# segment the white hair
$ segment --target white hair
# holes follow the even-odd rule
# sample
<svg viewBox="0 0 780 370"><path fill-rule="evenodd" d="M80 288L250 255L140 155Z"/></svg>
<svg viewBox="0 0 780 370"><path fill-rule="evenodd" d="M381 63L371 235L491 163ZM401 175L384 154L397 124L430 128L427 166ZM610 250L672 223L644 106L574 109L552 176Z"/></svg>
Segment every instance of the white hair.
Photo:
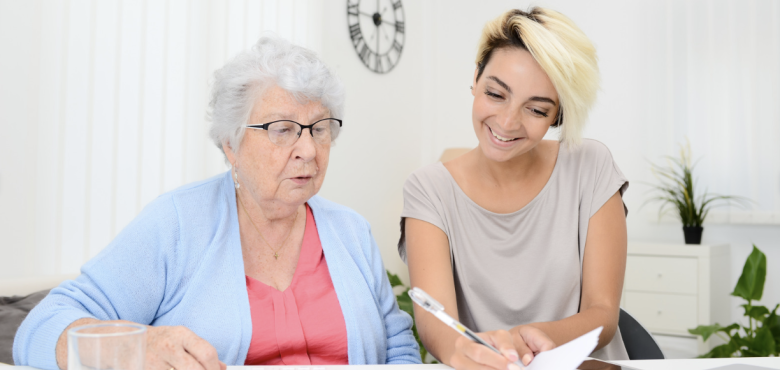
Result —
<svg viewBox="0 0 780 370"><path fill-rule="evenodd" d="M214 78L207 117L212 123L208 134L221 151L223 144L229 144L234 152L238 150L257 97L269 87L277 86L290 93L301 102L312 101L320 102L330 113L332 118L342 118L345 96L343 84L317 56L314 52L275 36L264 36L253 47L240 53L214 73Z"/></svg>

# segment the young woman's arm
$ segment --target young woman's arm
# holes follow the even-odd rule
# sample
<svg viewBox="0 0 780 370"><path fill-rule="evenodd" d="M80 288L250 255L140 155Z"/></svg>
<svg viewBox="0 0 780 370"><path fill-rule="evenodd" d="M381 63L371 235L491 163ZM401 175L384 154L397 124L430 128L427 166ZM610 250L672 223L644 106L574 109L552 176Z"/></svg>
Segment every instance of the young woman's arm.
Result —
<svg viewBox="0 0 780 370"><path fill-rule="evenodd" d="M579 313L559 321L534 323L528 325L542 330L558 345L565 343L599 326L603 326L597 349L604 347L612 340L618 326L620 300L625 271L627 248L627 237L625 213L621 196L618 191L590 218L583 261L582 293ZM512 329L519 330L521 326Z"/></svg>

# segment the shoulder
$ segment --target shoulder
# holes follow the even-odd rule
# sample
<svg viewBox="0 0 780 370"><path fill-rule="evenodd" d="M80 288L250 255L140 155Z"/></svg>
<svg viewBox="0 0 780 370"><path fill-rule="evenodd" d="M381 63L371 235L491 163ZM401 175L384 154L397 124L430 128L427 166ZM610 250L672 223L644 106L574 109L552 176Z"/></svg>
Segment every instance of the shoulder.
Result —
<svg viewBox="0 0 780 370"><path fill-rule="evenodd" d="M128 227L134 226L153 229L173 231L179 229L185 225L194 223L202 225L207 220L215 218L219 211L227 208L227 196L225 187L232 184L227 177L228 184L226 185L225 174L220 174L208 179L188 184L160 195L145 206Z"/></svg>
<svg viewBox="0 0 780 370"><path fill-rule="evenodd" d="M441 162L437 162L425 166L416 170L409 175L404 185L404 193L413 193L426 192L435 189L439 189L446 186L450 181L451 176L445 166Z"/></svg>
<svg viewBox="0 0 780 370"><path fill-rule="evenodd" d="M564 145L561 149L562 154L564 153L572 159L576 163L578 163L583 166L599 166L606 162L612 162L613 158L611 153L608 147L600 141L592 139L583 139L581 143L575 146L568 146Z"/></svg>
<svg viewBox="0 0 780 370"><path fill-rule="evenodd" d="M574 154L582 156L602 156L606 155L611 157L610 151L606 145L598 140L584 138L581 143L573 147L569 148L567 146L567 150Z"/></svg>

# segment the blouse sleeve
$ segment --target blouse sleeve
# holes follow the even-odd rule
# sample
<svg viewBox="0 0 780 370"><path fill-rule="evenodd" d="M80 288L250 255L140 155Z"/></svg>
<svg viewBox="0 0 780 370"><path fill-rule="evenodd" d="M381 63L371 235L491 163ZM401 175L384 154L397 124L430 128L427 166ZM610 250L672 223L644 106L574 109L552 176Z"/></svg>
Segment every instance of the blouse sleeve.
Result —
<svg viewBox="0 0 780 370"><path fill-rule="evenodd" d="M54 370L58 368L55 356L56 343L64 330L77 319L94 318L100 320L126 320L142 324L151 324L164 297L166 276L165 250L172 250L178 241L178 220L171 197L160 197L149 205L102 251L82 267L80 276L73 280L66 281L57 287L30 312L16 333L13 349L14 362L18 365Z"/></svg>
<svg viewBox="0 0 780 370"><path fill-rule="evenodd" d="M629 184L627 179L615 162L611 153L605 145L592 139L592 148L588 154L592 173L592 181L590 186L586 186L585 191L591 192L590 197L586 196L584 199L590 198L590 211L588 216L592 217L618 190L622 196L627 189ZM626 215L629 213L624 203L624 208Z"/></svg>
<svg viewBox="0 0 780 370"><path fill-rule="evenodd" d="M419 349L417 342L412 331L413 319L405 312L400 309L388 278L378 247L369 227L368 237L370 245L367 255L373 274L374 290L378 300L377 304L384 319L387 346L386 351L386 364L421 364Z"/></svg>
<svg viewBox="0 0 780 370"><path fill-rule="evenodd" d="M399 256L406 262L405 241L405 218L412 218L427 222L439 228L446 234L447 232L442 216L441 202L437 201L441 193L436 191L430 181L426 181L428 172L434 168L426 167L411 174L407 179L403 188L403 195L404 205L401 217L401 236L398 245Z"/></svg>

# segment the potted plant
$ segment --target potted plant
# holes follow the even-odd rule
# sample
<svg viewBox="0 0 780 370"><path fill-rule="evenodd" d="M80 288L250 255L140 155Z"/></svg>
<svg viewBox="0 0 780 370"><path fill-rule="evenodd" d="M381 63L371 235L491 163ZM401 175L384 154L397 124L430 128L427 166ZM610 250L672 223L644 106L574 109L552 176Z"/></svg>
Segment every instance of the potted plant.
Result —
<svg viewBox="0 0 780 370"><path fill-rule="evenodd" d="M651 163L651 170L661 183L657 185L651 185L656 195L647 202L662 202L659 211L659 218L668 211L675 210L683 225L683 231L686 244L700 244L703 230L703 223L712 207L719 205L730 204L731 201L743 202L747 199L741 197L711 194L705 191L700 196L696 186L696 180L693 175L695 164L691 164L691 154L689 142L685 147L680 146L680 157L667 156L667 167Z"/></svg>
<svg viewBox="0 0 780 370"><path fill-rule="evenodd" d="M767 271L767 260L765 255L753 244L753 250L746 261L741 275L731 295L743 298L747 303L742 305L748 325L734 323L725 327L717 323L707 326L699 326L694 329L689 329L689 333L699 336L705 341L714 335L722 338L726 343L715 347L709 352L698 357L757 357L776 356L780 355L780 317L778 317L779 303L770 311L766 306L754 305L754 301L761 300Z"/></svg>

